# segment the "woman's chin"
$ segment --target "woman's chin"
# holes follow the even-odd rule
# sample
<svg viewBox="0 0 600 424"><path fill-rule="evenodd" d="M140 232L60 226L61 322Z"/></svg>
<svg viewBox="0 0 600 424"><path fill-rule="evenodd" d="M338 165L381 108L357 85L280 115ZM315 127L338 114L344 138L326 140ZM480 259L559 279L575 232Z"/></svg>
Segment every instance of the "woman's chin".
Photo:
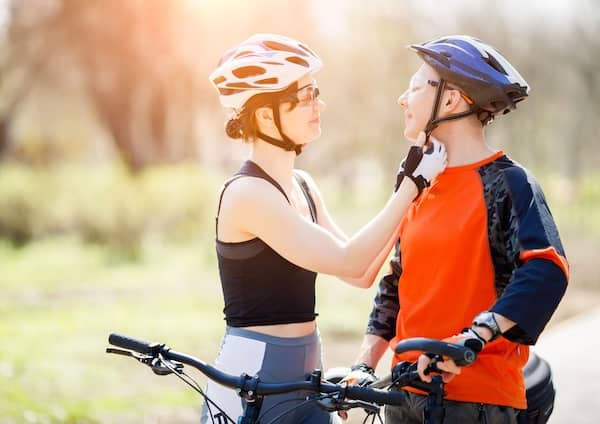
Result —
<svg viewBox="0 0 600 424"><path fill-rule="evenodd" d="M319 138L320 138L322 132L320 126L313 131L312 131L309 137L307 137L306 142L307 143L313 142Z"/></svg>

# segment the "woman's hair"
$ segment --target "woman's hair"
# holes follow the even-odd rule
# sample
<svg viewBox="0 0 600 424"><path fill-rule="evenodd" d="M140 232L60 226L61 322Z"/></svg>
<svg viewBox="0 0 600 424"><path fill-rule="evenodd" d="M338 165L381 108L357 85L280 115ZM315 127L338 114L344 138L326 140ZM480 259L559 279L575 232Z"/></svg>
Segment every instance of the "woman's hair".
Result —
<svg viewBox="0 0 600 424"><path fill-rule="evenodd" d="M225 131L228 137L235 139L241 139L247 142L256 139L259 131L255 113L258 108L267 106L276 107L283 103L290 103L290 107L288 108L288 112L294 109L299 101L294 96L299 84L296 81L284 90L271 93L263 93L252 96L244 105L239 113L234 117L228 120L225 126Z"/></svg>

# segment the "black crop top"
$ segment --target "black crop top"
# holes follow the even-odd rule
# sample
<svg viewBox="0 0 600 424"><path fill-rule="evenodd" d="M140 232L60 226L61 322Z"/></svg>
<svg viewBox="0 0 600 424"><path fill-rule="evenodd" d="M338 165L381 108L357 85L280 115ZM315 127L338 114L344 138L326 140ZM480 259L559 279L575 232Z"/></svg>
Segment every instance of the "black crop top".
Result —
<svg viewBox="0 0 600 424"><path fill-rule="evenodd" d="M315 285L316 273L297 266L281 256L260 239L256 238L242 242L223 242L216 238L216 247L219 269L225 304L224 308L225 320L229 326L236 327L297 323L311 321L317 316L315 309ZM226 183L220 197L216 220L217 224L223 194L228 185L236 179L245 176L261 178L271 183L289 200L279 184L254 162L246 161L238 173ZM293 173L300 185L308 202L313 222L316 222L316 209L306 183L299 174Z"/></svg>

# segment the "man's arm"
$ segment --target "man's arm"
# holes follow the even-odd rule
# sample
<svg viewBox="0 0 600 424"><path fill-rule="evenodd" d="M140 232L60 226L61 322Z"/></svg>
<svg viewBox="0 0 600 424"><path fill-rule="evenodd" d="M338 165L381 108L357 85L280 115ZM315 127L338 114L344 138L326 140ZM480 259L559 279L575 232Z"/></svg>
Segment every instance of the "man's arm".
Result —
<svg viewBox="0 0 600 424"><path fill-rule="evenodd" d="M557 229L542 191L534 177L522 168L515 167L505 173L509 196L506 200L507 222L505 235L507 254L516 265L508 284L490 309L495 315L505 338L518 343L534 344L558 305L566 289L568 281L568 265ZM505 319L514 324L507 327Z"/></svg>
<svg viewBox="0 0 600 424"><path fill-rule="evenodd" d="M362 343L356 363L363 363L374 369L387 349L390 340L395 336L397 316L400 309L398 291L398 281L402 271L401 264L399 242L397 242L395 248L395 252L390 262L390 271L380 280L377 293L374 299L372 310L370 314L365 336Z"/></svg>

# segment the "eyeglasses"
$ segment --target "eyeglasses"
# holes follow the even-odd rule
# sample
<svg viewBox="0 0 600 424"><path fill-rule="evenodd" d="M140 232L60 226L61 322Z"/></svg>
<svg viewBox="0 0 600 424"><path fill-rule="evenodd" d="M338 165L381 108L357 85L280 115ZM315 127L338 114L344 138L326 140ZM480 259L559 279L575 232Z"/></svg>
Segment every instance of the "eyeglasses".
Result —
<svg viewBox="0 0 600 424"><path fill-rule="evenodd" d="M410 81L409 86L406 92L414 92L421 88L424 83L425 83L433 87L439 87L440 81L433 80L429 79L426 80L416 76L413 76ZM449 90L458 90L461 96L469 105L473 104L473 100L458 88L450 85L446 83L444 89Z"/></svg>
<svg viewBox="0 0 600 424"><path fill-rule="evenodd" d="M289 101L298 103L303 104L308 104L314 101L319 99L320 95L320 90L315 84L311 83L299 88L299 89L283 98L282 101Z"/></svg>

